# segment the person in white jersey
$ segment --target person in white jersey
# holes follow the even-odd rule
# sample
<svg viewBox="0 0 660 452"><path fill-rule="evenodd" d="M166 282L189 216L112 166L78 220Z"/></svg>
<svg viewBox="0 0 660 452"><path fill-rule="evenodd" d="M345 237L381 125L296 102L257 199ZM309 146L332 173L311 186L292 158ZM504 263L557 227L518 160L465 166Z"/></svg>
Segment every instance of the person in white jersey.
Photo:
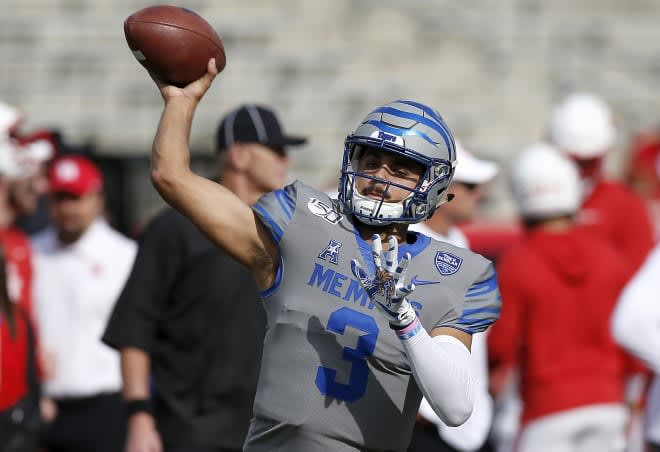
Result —
<svg viewBox="0 0 660 452"><path fill-rule="evenodd" d="M43 446L50 451L66 452L71 451L118 452L123 450L126 424L120 392L121 386L119 353L101 343L101 336L116 300L128 276L136 254L136 243L111 228L104 218L103 177L98 167L89 159L75 155L67 155L54 161L49 172L50 191L49 200L52 225L35 235L32 242L35 253L34 278L34 292L35 310L44 349L53 359L53 377L44 382L44 394L54 400L57 412L45 431Z"/></svg>
<svg viewBox="0 0 660 452"><path fill-rule="evenodd" d="M632 279L626 286L618 302L612 318L612 332L615 340L628 351L644 362L655 375L649 390L646 403L644 435L647 443L647 449L651 452L660 452L660 304L657 297L660 292L660 244L655 247Z"/></svg>

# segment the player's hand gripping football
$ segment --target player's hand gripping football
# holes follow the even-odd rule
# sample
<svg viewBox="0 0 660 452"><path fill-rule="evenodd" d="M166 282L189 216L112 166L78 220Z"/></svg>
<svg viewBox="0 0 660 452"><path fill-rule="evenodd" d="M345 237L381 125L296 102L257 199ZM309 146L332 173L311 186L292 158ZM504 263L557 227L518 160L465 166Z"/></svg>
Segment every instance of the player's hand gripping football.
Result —
<svg viewBox="0 0 660 452"><path fill-rule="evenodd" d="M196 102L199 102L211 85L218 72L215 61L215 59L210 59L207 65L207 72L198 79L181 88L169 84L161 80L155 75L150 73L151 77L158 87L164 100L167 101L176 98L189 98Z"/></svg>
<svg viewBox="0 0 660 452"><path fill-rule="evenodd" d="M404 328L412 323L416 318L416 314L406 297L410 295L415 288L413 283L406 284L405 274L411 257L408 253L398 262L398 247L397 238L389 236L389 250L383 253L381 238L375 234L372 238L372 254L375 271L375 275L372 279L356 259L352 259L351 266L352 272L359 281L372 301L384 312L393 328Z"/></svg>

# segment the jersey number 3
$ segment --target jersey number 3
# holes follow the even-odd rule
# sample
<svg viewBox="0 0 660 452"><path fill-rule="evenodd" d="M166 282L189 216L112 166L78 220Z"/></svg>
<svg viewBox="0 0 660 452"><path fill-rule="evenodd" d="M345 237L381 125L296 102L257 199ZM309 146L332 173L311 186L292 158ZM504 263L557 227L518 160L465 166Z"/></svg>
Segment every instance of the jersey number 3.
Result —
<svg viewBox="0 0 660 452"><path fill-rule="evenodd" d="M336 380L337 370L321 366L317 369L316 384L321 393L326 396L349 402L355 401L362 397L366 390L368 378L368 368L366 360L374 351L379 332L377 324L373 318L362 313L346 307L342 307L330 315L327 326L327 330L339 334L344 334L345 329L348 325L365 333L359 337L355 348L344 347L342 359L351 362L351 370L348 379L348 383L338 383Z"/></svg>

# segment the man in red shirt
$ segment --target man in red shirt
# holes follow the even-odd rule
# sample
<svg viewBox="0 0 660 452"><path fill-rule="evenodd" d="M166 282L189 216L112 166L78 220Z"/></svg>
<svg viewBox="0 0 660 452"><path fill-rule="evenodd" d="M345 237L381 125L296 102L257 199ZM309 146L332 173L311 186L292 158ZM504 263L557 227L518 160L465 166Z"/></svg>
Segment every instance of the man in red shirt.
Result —
<svg viewBox="0 0 660 452"><path fill-rule="evenodd" d="M629 159L625 177L625 181L646 203L653 226L656 240L660 238L660 127L653 127L652 129L639 131L633 136L629 152Z"/></svg>
<svg viewBox="0 0 660 452"><path fill-rule="evenodd" d="M525 228L523 239L503 254L498 265L498 276L503 302L501 317L492 329L488 339L493 381L517 368L519 372L521 396L523 402L522 425L518 451L525 452L594 450L617 452L624 450L627 413L624 404L625 361L623 352L615 345L609 332L609 318L620 291L631 274L631 265L606 244L576 225L575 217L581 202L581 186L576 166L549 145L540 144L530 147L521 154L512 171L513 191Z"/></svg>
<svg viewBox="0 0 660 452"><path fill-rule="evenodd" d="M616 131L610 109L602 99L593 95L584 93L574 93L564 100L553 110L548 127L548 137L551 144L575 161L580 171L583 201L578 218L580 224L592 234L605 240L622 253L636 269L641 265L654 243L653 227L643 200L625 184L605 178L603 172L603 162L612 149L616 138Z"/></svg>
<svg viewBox="0 0 660 452"><path fill-rule="evenodd" d="M604 175L603 166L615 143L617 133L611 110L602 98L588 93L573 93L558 104L552 112L548 126L549 141L578 165L582 186L583 202L577 218L580 224L589 234L604 240L630 262L635 270L640 267L654 245L655 235L649 211L642 197L624 183L607 179ZM649 372L640 361L631 357L628 363L631 377L627 384L627 402L637 413L631 421L631 436L637 442L641 441L638 426L641 422L641 409L644 402L644 388L648 382Z"/></svg>

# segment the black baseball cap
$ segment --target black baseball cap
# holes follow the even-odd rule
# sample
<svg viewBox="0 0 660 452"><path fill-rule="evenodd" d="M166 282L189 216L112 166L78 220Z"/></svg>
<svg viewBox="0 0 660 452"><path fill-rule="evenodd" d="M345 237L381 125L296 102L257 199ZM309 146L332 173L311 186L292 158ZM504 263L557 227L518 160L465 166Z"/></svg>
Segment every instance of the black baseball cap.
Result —
<svg viewBox="0 0 660 452"><path fill-rule="evenodd" d="M216 149L220 151L225 150L235 143L258 143L273 149L283 149L289 146L297 146L306 143L307 137L286 135L275 113L270 109L264 106L253 104L243 104L226 115L218 126L216 137Z"/></svg>

